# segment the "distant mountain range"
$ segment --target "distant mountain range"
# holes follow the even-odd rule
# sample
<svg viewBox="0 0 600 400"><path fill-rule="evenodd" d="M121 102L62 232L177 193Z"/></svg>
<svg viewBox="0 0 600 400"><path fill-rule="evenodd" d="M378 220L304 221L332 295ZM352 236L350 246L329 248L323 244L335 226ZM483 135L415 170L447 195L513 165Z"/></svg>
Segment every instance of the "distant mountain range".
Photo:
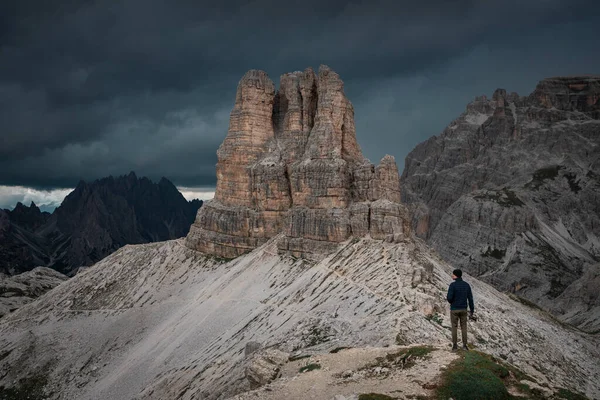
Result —
<svg viewBox="0 0 600 400"><path fill-rule="evenodd" d="M168 240L185 236L202 204L201 200L187 201L172 183L164 177L157 184L145 177L139 178L132 171L129 175L116 178L111 176L89 183L81 181L53 213L43 212L32 202L29 207L20 203L12 210L0 210L0 272L12 275L31 270L37 266L46 266L66 274L73 274L80 267L89 266L126 244L136 244Z"/></svg>

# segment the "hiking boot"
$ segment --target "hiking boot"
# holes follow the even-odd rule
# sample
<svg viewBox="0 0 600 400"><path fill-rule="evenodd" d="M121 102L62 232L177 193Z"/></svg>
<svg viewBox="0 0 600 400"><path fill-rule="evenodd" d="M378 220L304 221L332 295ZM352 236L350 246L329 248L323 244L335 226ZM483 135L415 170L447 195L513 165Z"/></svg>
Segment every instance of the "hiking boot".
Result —
<svg viewBox="0 0 600 400"><path fill-rule="evenodd" d="M467 345L466 344L462 346L462 349L466 351L469 351L469 349Z"/></svg>
<svg viewBox="0 0 600 400"><path fill-rule="evenodd" d="M452 349L452 351L457 351L458 349L458 348L457 344L453 344Z"/></svg>

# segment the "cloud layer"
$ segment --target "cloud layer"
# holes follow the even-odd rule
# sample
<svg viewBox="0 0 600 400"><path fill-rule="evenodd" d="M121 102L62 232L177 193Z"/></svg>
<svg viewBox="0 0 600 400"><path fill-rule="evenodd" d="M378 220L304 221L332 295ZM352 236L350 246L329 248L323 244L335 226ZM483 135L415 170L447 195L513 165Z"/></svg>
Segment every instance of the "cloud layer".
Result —
<svg viewBox="0 0 600 400"><path fill-rule="evenodd" d="M595 72L600 60L596 42L600 8L595 1L574 0L502 1L385 1L325 2L308 0L297 4L270 0L213 2L150 0L109 1L73 0L58 2L26 0L4 0L0 8L0 184L40 188L69 188L79 181L134 172L155 179L165 176L179 186L210 187L215 185L216 149L225 136L238 80L250 68L264 69L276 83L280 74L323 63L332 66L346 83L346 93L355 106L358 139L366 156L375 162L388 152L396 156L401 169L404 156L419 142L440 132L476 95L492 93L498 86L527 95L544 76Z"/></svg>

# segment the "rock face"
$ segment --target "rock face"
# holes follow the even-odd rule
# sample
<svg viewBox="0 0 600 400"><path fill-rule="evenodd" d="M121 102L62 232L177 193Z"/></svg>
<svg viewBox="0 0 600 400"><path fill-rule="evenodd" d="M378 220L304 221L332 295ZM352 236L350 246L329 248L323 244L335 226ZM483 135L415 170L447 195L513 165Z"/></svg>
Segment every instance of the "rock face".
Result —
<svg viewBox="0 0 600 400"><path fill-rule="evenodd" d="M109 177L90 183L81 181L52 214L42 213L33 202L29 208L19 203L12 211L5 210L0 213L0 237L4 238L0 244L0 272L12 274L30 270L36 266L47 266L64 273L69 273L80 267L90 265L126 244L160 241L185 236L201 204L199 201L188 202L171 182L164 177L157 185L146 178L138 178L133 172L126 176L117 178Z"/></svg>
<svg viewBox="0 0 600 400"><path fill-rule="evenodd" d="M491 99L480 97L467 106L466 112L448 126L442 134L418 145L407 157L402 180L402 196L413 211L412 224L417 235L428 240L447 261L491 283L503 290L511 290L560 316L566 321L592 331L600 328L600 303L597 291L586 290L586 282L600 274L600 77L586 77L552 78L541 81L531 95L524 97L498 89ZM574 297L572 291L581 289L587 293Z"/></svg>
<svg viewBox="0 0 600 400"><path fill-rule="evenodd" d="M15 311L22 306L32 301L58 285L68 279L67 276L49 268L43 267L38 267L30 271L14 276L8 276L0 273L0 318L7 314Z"/></svg>
<svg viewBox="0 0 600 400"><path fill-rule="evenodd" d="M280 375L281 368L288 360L290 354L274 349L265 349L265 350L253 353L247 362L244 373L246 378L249 382L251 388L257 388L273 381Z"/></svg>
<svg viewBox="0 0 600 400"><path fill-rule="evenodd" d="M279 251L309 258L321 257L352 236L359 237L369 234L379 239L400 240L409 233L407 210L400 203L399 175L394 158L387 155L377 168L364 158L356 139L353 108L343 91L343 83L337 74L325 66L321 66L318 75L311 69L281 75L279 91L275 92L274 84L263 71L250 70L239 82L235 105L231 115L228 134L218 152L216 197L202 208L186 239L187 247L225 258L234 258L257 247L281 232L286 233L278 245Z"/></svg>

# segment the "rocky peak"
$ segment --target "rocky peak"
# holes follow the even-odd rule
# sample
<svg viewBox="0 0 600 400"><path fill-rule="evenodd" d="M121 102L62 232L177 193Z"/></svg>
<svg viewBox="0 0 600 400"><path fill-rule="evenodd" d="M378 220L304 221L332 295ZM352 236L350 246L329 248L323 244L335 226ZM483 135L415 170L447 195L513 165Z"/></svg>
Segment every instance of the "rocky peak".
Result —
<svg viewBox="0 0 600 400"><path fill-rule="evenodd" d="M29 270L38 265L48 266L68 274L80 267L90 265L126 244L154 242L182 237L186 235L202 203L198 201L188 202L171 182L164 178L157 184L144 177L138 178L133 171L126 175L115 178L111 176L88 183L81 181L52 214L42 213L34 203L29 207L19 203L14 210L0 213L0 229L4 228L6 239L0 243L0 271L6 271L12 274ZM4 221L4 213L8 218L8 222Z"/></svg>
<svg viewBox="0 0 600 400"><path fill-rule="evenodd" d="M537 87L530 97L533 103L546 108L555 108L561 110L586 112L592 114L595 119L600 119L600 76L596 75L585 75L581 76L559 77L547 78L538 83Z"/></svg>
<svg viewBox="0 0 600 400"><path fill-rule="evenodd" d="M582 328L594 330L599 326L597 301L588 297L589 289L588 282L593 282L598 273L600 217L596 204L600 204L598 160L600 144L598 135L600 79L592 76L547 78L539 82L534 92L525 98L498 88L490 99L479 97L438 136L418 145L407 157L403 177L402 197L412 207L413 225L418 236L423 237L450 263L487 280L502 290L512 290Z"/></svg>
<svg viewBox="0 0 600 400"><path fill-rule="evenodd" d="M0 210L0 239L2 239L5 231L9 228L10 224L10 220L9 215L5 210L1 209Z"/></svg>
<svg viewBox="0 0 600 400"><path fill-rule="evenodd" d="M399 176L393 156L385 157L377 168L364 158L356 139L353 106L344 94L342 81L337 73L322 64L317 75L311 68L282 75L278 92L265 72L253 70L246 73L239 84L227 136L218 151L217 186L214 200L204 205L185 242L190 248L228 258L239 256L284 231L286 236L279 242L279 250L297 255L320 256L351 236L363 236L370 233L379 238L400 239L408 230L403 221L407 214L399 202Z"/></svg>
<svg viewBox="0 0 600 400"><path fill-rule="evenodd" d="M48 215L47 213L43 213L32 200L29 207L24 205L20 202L18 202L14 209L10 213L10 221L15 224L23 228L34 231L35 230L46 222Z"/></svg>
<svg viewBox="0 0 600 400"><path fill-rule="evenodd" d="M303 72L298 71L285 74L280 77L280 86L274 100L273 119L275 127L275 134L281 144L286 150L282 156L287 157L286 162L291 163L296 161L303 155L308 137L313 127L317 109L317 77L312 68L308 68Z"/></svg>

